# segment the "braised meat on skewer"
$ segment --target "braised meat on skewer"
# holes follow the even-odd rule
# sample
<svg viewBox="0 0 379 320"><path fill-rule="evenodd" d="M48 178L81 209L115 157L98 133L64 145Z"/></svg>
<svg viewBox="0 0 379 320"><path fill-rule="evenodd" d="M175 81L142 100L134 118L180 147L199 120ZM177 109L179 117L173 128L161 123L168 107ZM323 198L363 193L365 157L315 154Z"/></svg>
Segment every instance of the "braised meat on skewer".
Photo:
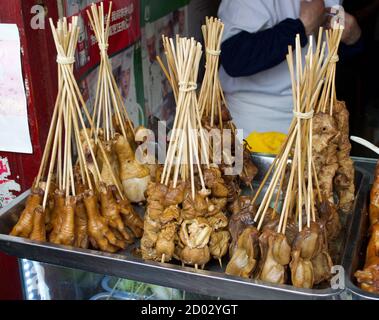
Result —
<svg viewBox="0 0 379 320"><path fill-rule="evenodd" d="M204 179L207 189L208 187L211 191L211 196L221 198L227 198L229 193L229 191L225 183L220 170L216 167L212 167L204 170Z"/></svg>
<svg viewBox="0 0 379 320"><path fill-rule="evenodd" d="M337 101L334 106L333 115L336 121L338 129L340 133L340 137L337 150L337 156L339 165L334 181L335 188L339 198L339 207L344 212L349 212L351 209L354 201L355 191L355 174L354 163L350 157L351 147L349 132L349 113L345 103L341 101Z"/></svg>
<svg viewBox="0 0 379 320"><path fill-rule="evenodd" d="M79 194L81 195L77 196L77 201L75 213L75 239L74 246L79 248L83 248L84 249L89 247L88 226L88 220L86 211L85 206L83 200L84 194Z"/></svg>
<svg viewBox="0 0 379 320"><path fill-rule="evenodd" d="M197 217L204 217L208 212L209 205L206 199L208 195L201 192L201 191L197 192L194 199L193 200L191 192L188 188L187 190L184 199L182 207L182 219L185 220L189 220L193 219Z"/></svg>
<svg viewBox="0 0 379 320"><path fill-rule="evenodd" d="M218 231L222 229L225 229L228 225L228 219L224 213L220 212L218 214L211 216L207 218L209 224L212 228L214 231Z"/></svg>
<svg viewBox="0 0 379 320"><path fill-rule="evenodd" d="M177 234L180 222L182 218L182 211L179 206L181 206L184 200L185 190L185 183L180 183L176 188L171 184L168 186L158 183L149 183L147 190L147 206L144 221L144 230L141 243L142 258L149 260L154 260L164 262L168 262L174 257L177 240Z"/></svg>
<svg viewBox="0 0 379 320"><path fill-rule="evenodd" d="M332 262L328 252L328 248L325 228L321 223L311 222L310 227L303 228L296 238L292 248L292 260L290 264L291 270L291 277L293 285L300 288L311 288L315 285L329 279L331 275Z"/></svg>
<svg viewBox="0 0 379 320"><path fill-rule="evenodd" d="M45 216L45 211L44 211L42 206L38 206L34 211L33 223L33 227L32 231L30 235L30 239L36 241L40 241L44 242L46 241L46 237Z"/></svg>
<svg viewBox="0 0 379 320"><path fill-rule="evenodd" d="M237 176L228 175L224 175L223 178L225 182L225 184L228 190L227 202L229 203L233 203L237 200L240 195L241 191L239 177Z"/></svg>
<svg viewBox="0 0 379 320"><path fill-rule="evenodd" d="M102 215L106 220L108 225L119 232L127 243L133 243L133 237L128 233L126 229L123 221L120 214L120 207L113 195L112 187L110 186L106 187L105 185L100 185L100 195L101 211Z"/></svg>
<svg viewBox="0 0 379 320"><path fill-rule="evenodd" d="M332 241L336 239L340 233L341 229L341 224L339 215L336 206L328 201L322 201L322 203L318 206L318 210L320 215L321 222L322 221L326 228L328 241Z"/></svg>
<svg viewBox="0 0 379 320"><path fill-rule="evenodd" d="M280 218L278 214L273 211L273 209L269 208L262 225L262 231L267 230L276 231L278 228L280 220L278 219ZM292 246L293 243L298 233L298 226L294 219L290 217L287 221L285 234L289 245Z"/></svg>
<svg viewBox="0 0 379 320"><path fill-rule="evenodd" d="M184 246L181 252L181 259L183 263L190 265L204 265L209 262L210 258L210 252L208 244L209 244L212 229L207 220L203 218L197 218L190 220L185 220L182 224L179 233L179 237L181 242Z"/></svg>
<svg viewBox="0 0 379 320"><path fill-rule="evenodd" d="M28 197L25 208L21 214L20 218L17 223L13 228L10 234L12 236L18 236L28 238L33 230L34 211L38 206L42 204L42 198L43 194L42 190L32 190L32 194Z"/></svg>
<svg viewBox="0 0 379 320"><path fill-rule="evenodd" d="M250 151L245 147L244 146L243 157L243 169L241 175L240 173L240 178L244 185L250 187L251 187L253 181L258 172L258 170L252 160Z"/></svg>
<svg viewBox="0 0 379 320"><path fill-rule="evenodd" d="M314 284L319 284L330 279L332 274L331 274L333 263L329 253L328 242L328 234L327 229L324 223L321 221L315 223L318 225L319 239L319 249L317 253L311 260L313 268L314 276Z"/></svg>
<svg viewBox="0 0 379 320"><path fill-rule="evenodd" d="M119 240L109 227L107 223L105 218L101 216L97 200L95 196L93 191L87 190L84 195L84 202L86 209L88 220L88 234L90 238L91 243L95 248L99 248L103 251L112 253L116 252L121 249L125 249L126 245L124 241Z"/></svg>
<svg viewBox="0 0 379 320"><path fill-rule="evenodd" d="M162 226L162 228L158 234L156 245L156 254L158 258L161 257L161 262L169 262L172 258L174 254L175 248L175 238L177 230L177 225L176 221L174 222L167 223Z"/></svg>
<svg viewBox="0 0 379 320"><path fill-rule="evenodd" d="M366 256L366 261L363 270L360 270L355 273L355 276L361 288L366 291L379 294L379 224L377 223L371 227L371 235L369 243L367 247Z"/></svg>
<svg viewBox="0 0 379 320"><path fill-rule="evenodd" d="M379 161L376 167L373 186L372 186L370 194L369 217L370 219L370 225L374 225L378 223L379 221Z"/></svg>
<svg viewBox="0 0 379 320"><path fill-rule="evenodd" d="M222 230L220 231L213 231L210 238L209 247L210 253L212 257L213 258L220 261L222 257L223 257L227 254L229 246L230 237L230 233L226 230Z"/></svg>
<svg viewBox="0 0 379 320"><path fill-rule="evenodd" d="M128 199L132 202L138 203L145 200L144 194L147 188L150 181L150 172L148 168L144 165L138 162L130 145L125 137L121 135L116 134L114 146L116 154L118 159L120 171L120 176L124 191Z"/></svg>
<svg viewBox="0 0 379 320"><path fill-rule="evenodd" d="M313 152L316 171L318 175L319 185L323 198L326 199L332 203L334 203L333 194L333 181L339 166L338 163L337 152L338 142L340 137L337 125L333 117L328 114L322 113L317 113L313 119Z"/></svg>
<svg viewBox="0 0 379 320"><path fill-rule="evenodd" d="M167 192L164 199L164 204L165 206L169 206L181 204L184 200L185 192L186 188L186 184L185 182L177 183L179 184L175 187L174 187L172 182L171 182L168 187Z"/></svg>
<svg viewBox="0 0 379 320"><path fill-rule="evenodd" d="M206 215L206 216L210 217L211 216L216 215L221 212L221 213L226 211L227 204L228 200L227 198L210 198L209 201L208 211Z"/></svg>
<svg viewBox="0 0 379 320"><path fill-rule="evenodd" d="M237 245L237 242L241 234L245 228L254 225L254 216L256 212L256 206L252 204L251 198L243 196L235 200L231 207L232 216L230 217L229 226L229 231L231 235L232 240L230 246L229 255L232 256Z"/></svg>
<svg viewBox="0 0 379 320"><path fill-rule="evenodd" d="M239 276L247 278L251 277L256 268L259 256L259 234L258 230L254 227L250 226L245 228L239 237L237 242L236 247L233 251L233 254L226 268L226 274Z"/></svg>
<svg viewBox="0 0 379 320"><path fill-rule="evenodd" d="M290 261L291 252L291 248L288 243L286 236L273 231L266 229L268 230L263 231L259 238L259 243L261 255L261 260L260 262L258 279L266 282L278 284L284 284L286 281L286 272L287 266Z"/></svg>

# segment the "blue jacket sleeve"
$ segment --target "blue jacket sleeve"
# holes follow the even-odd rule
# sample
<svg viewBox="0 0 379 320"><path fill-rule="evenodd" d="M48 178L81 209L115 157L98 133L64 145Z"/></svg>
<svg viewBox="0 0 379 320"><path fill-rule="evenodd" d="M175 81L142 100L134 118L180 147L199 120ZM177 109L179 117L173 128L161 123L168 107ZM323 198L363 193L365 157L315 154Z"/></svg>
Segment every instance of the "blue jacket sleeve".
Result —
<svg viewBox="0 0 379 320"><path fill-rule="evenodd" d="M301 45L305 46L308 42L303 23L298 19L288 19L284 20L272 28L254 33L243 31L224 41L222 45L221 63L227 74L233 77L240 77L251 76L260 72L271 68L279 64L285 60L288 52L288 45L295 46L295 40L296 34L300 34L301 40Z"/></svg>

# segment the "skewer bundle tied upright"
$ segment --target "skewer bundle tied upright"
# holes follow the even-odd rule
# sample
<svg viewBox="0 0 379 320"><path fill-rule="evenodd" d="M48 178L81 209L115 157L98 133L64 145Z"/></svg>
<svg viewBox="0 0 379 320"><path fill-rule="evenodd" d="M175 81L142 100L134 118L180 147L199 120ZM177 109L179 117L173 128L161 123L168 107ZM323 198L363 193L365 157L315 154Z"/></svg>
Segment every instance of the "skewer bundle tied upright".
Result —
<svg viewBox="0 0 379 320"><path fill-rule="evenodd" d="M225 214L227 202L236 194L235 190L240 188L236 187L229 188L231 184L226 183L225 177L217 164L212 161L210 154L211 146L208 139L205 134L207 129L203 130L204 123L202 118L200 107L196 98L196 91L192 90L194 105L194 118L196 117L197 128L199 135L199 158L204 158L203 174L201 168L197 165L197 175L201 182L201 188L203 191L193 199L188 194L183 204L183 219L193 219L194 217L203 216L207 218L207 222L212 228L209 244L210 255L221 263L221 259L227 252L230 235L227 229L228 220ZM171 58L175 56L169 38L163 37L163 42L165 49L170 74L174 75L179 73L176 66L173 70L172 68L175 64ZM213 25L213 30L218 39L213 45L217 46L215 49L219 50L220 44L220 38L222 34L223 26L219 20L213 19L212 24L208 18L209 27ZM218 55L214 64L215 72L214 81L218 81ZM179 247L183 247L184 239L184 227L180 231L182 243L179 242ZM183 263L193 264L189 258L182 258ZM177 88L179 88L178 92L182 91L180 87L181 82L179 78ZM185 165L189 163L191 167L190 161L184 161ZM208 197L204 198L206 193L210 193ZM209 189L209 191L205 191L204 186ZM204 212L206 207L208 207L208 211ZM221 90L220 84L217 90ZM183 250L183 255L187 252ZM216 32L217 27L220 30ZM206 51L209 52L208 46ZM201 264L200 262L195 264Z"/></svg>
<svg viewBox="0 0 379 320"><path fill-rule="evenodd" d="M32 189L33 193L19 221L10 234L26 237L30 237L34 240L49 241L58 244L77 246L85 249L90 245L103 251L114 252L125 248L127 243L132 241L132 237L124 230L118 230L109 217L110 209L100 211L97 195L100 187L96 182L103 183L96 159L94 147L94 139L85 125L87 119L91 125L91 120L73 73L74 55L79 33L78 18L74 16L70 24L66 18L59 20L56 28L50 19L54 39L58 54L57 62L59 66L58 93L47 141L39 171ZM103 154L106 165L111 166L101 145L99 149ZM36 226L29 233L30 225L27 220L35 221ZM122 199L122 191L116 187L115 193ZM90 171L88 163L93 164L94 172ZM102 207L106 202L101 201ZM84 110L85 117L81 114Z"/></svg>
<svg viewBox="0 0 379 320"><path fill-rule="evenodd" d="M188 265L203 266L213 257L219 260L226 252L229 236L227 231L221 230L227 226L227 219L222 213L220 208L226 205L225 199L215 198L210 198L213 190L208 188L204 171L210 170L208 143L203 132L196 93L198 72L202 51L201 45L193 39L181 38L171 39L163 38L168 60L170 82L177 81L176 90L177 111L166 160L159 183L150 183L148 190L148 204L145 219L145 231L141 243L142 254L144 259L156 260L164 262L170 261L173 257ZM205 161L204 169L200 161Z"/></svg>
<svg viewBox="0 0 379 320"><path fill-rule="evenodd" d="M240 195L240 182L244 183L246 186L251 187L252 181L257 173L257 167L252 163L250 152L235 138L236 130L229 112L219 78L219 59L221 52L221 40L224 28L223 24L219 19L213 18L206 18L206 24L202 28L206 49L206 59L205 74L200 91L199 100L200 115L203 128L208 131L210 143L210 153L209 151L210 162L217 163L221 172L221 176L228 190L228 202L231 203ZM170 83L172 87L176 101L179 93L179 82L170 42L167 37L162 36L163 43L167 60L167 68L158 55L157 60ZM243 150L243 171L239 176L233 175L225 174L233 164L233 158L235 155L237 147ZM217 170L213 168L213 172L208 172L206 180L219 179ZM225 136L229 141L224 141L224 137L225 129L231 130ZM219 161L223 159L224 160L220 165ZM214 129L218 129L218 133Z"/></svg>
<svg viewBox="0 0 379 320"><path fill-rule="evenodd" d="M223 159L226 160L220 167L223 173L232 163L238 147L244 150L243 172L238 176L223 175L223 177L226 181L230 192L229 199L232 203L240 193L239 182L251 188L252 181L257 173L257 169L251 160L250 152L236 138L236 128L231 115L228 109L227 104L222 88L219 76L219 61L221 53L221 45L224 29L224 25L220 19L207 17L205 23L202 27L202 31L205 45L206 57L205 73L199 96L199 104L203 127L211 133L214 128L218 129L221 135L212 141L214 143L210 145L211 150L222 150ZM230 131L231 137L229 150L224 148L228 145L223 143L224 136L223 135L225 129ZM211 151L210 156L216 156Z"/></svg>
<svg viewBox="0 0 379 320"><path fill-rule="evenodd" d="M188 135L189 130L193 129L193 115L193 104L197 98L195 93L197 73L201 55L201 45L192 40L176 37L176 48L172 40L166 39L171 49L172 64L170 70L176 70L176 75L177 87L176 95L177 109L173 127L174 131L170 142L164 167L159 182L150 184L147 192L148 196L147 210L145 215L144 234L141 241L142 257L146 259L167 262L174 257L181 212L179 205L183 204L186 186L185 181L191 177L191 193L194 198L196 191L193 170L190 166L189 161L185 162L195 150L198 156L198 149L193 148L194 143L198 143L193 138L192 134ZM177 162L175 167L174 160L177 155ZM183 182L178 182L180 176ZM171 175L173 167L175 172Z"/></svg>
<svg viewBox="0 0 379 320"><path fill-rule="evenodd" d="M217 125L222 130L224 122L231 120L227 108L225 111L226 103L223 93L219 77L219 59L221 52L221 42L224 29L224 25L219 19L211 17L211 18L206 17L206 24L202 26L202 31L204 39L204 43L206 48L206 70L199 96L199 104L201 115L201 117L207 119L210 127L214 127Z"/></svg>
<svg viewBox="0 0 379 320"><path fill-rule="evenodd" d="M101 61L99 71L94 110L92 119L95 126L96 135L101 138L95 142L103 144L109 158L119 184L122 184L123 189L128 199L132 202L138 203L145 200L144 194L147 188L147 185L150 180L150 171L148 167L140 163L136 158L135 154L136 148L134 127L132 122L129 117L118 87L112 72L112 67L109 58L108 53L110 29L110 22L112 14L112 2L110 2L109 9L106 17L102 1L99 5L93 4L87 14L99 46ZM103 179L109 186L114 183L111 177L107 166L102 166L101 173ZM99 160L100 165L103 161L100 153Z"/></svg>
<svg viewBox="0 0 379 320"><path fill-rule="evenodd" d="M311 288L314 284L322 282L330 277L331 260L329 256L324 225L320 221L318 209L314 204L321 201L321 195L318 185L318 179L314 168L313 149L313 124L314 110L319 98L326 69L330 59L330 54L324 60L324 45L321 49L321 36L314 51L312 36L303 68L300 40L300 36L296 36L295 65L291 46L287 58L291 75L294 110L294 117L285 143L266 175L250 204L255 212L254 219L257 227L251 226L245 230L251 234L250 239L254 239L248 246L239 242L225 271L230 274L235 274L242 271L245 277L253 276L263 281L281 284L286 283L286 270L290 265L292 284L297 287ZM246 254L245 263L240 269L236 267L241 261L241 249ZM257 263L257 247L259 243L260 261ZM254 207L259 197L263 197L259 206ZM263 193L265 187L268 182L267 190ZM240 239L245 236L242 232Z"/></svg>

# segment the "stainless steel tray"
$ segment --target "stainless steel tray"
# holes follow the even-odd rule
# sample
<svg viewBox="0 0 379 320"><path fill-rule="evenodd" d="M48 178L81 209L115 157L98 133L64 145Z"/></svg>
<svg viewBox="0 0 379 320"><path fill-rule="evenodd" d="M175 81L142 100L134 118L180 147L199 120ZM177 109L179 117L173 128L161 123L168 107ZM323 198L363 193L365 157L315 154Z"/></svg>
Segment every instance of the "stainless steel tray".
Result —
<svg viewBox="0 0 379 320"><path fill-rule="evenodd" d="M352 225L352 232L351 232L348 240L347 253L345 257L344 265L346 265L345 269L346 273L346 285L355 300L379 300L379 294L370 293L363 290L358 287L354 274L357 270L363 268L365 261L367 244L369 239L368 240L369 217L368 212L369 196L369 192L367 192L367 196L363 200L361 207L361 215L355 215ZM368 183L368 191L372 186Z"/></svg>
<svg viewBox="0 0 379 320"><path fill-rule="evenodd" d="M334 290L330 288L322 289L297 289L289 285L274 285L248 279L226 275L216 261L207 265L207 270L198 270L173 264L169 264L145 261L132 255L132 248L119 254L111 254L90 250L86 250L46 243L35 242L27 239L9 236L8 233L17 221L29 192L26 192L12 202L11 206L0 210L0 250L10 255L51 264L129 279L189 291L194 293L231 299L337 299L344 289ZM367 174L357 166L356 183L357 197L352 214L346 219L343 238L346 239L351 229L351 221L359 218L361 210L359 206L364 200L367 194ZM274 159L269 156L261 156L253 155L253 159L261 173L265 172ZM346 244L342 242L339 252L343 253L336 263L341 264L342 258L346 253ZM348 262L347 258L342 260ZM258 181L262 178L261 174Z"/></svg>

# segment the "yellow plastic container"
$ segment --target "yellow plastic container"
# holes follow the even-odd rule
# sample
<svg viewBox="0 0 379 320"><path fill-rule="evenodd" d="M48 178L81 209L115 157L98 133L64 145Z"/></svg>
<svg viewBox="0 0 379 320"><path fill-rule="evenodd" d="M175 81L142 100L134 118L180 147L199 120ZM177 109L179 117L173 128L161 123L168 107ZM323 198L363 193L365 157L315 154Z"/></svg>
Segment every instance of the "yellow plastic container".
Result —
<svg viewBox="0 0 379 320"><path fill-rule="evenodd" d="M271 154L278 154L280 151L280 149L286 139L286 135L282 133L276 132L263 132L265 133L252 132L245 140L248 144L248 148L251 152Z"/></svg>

